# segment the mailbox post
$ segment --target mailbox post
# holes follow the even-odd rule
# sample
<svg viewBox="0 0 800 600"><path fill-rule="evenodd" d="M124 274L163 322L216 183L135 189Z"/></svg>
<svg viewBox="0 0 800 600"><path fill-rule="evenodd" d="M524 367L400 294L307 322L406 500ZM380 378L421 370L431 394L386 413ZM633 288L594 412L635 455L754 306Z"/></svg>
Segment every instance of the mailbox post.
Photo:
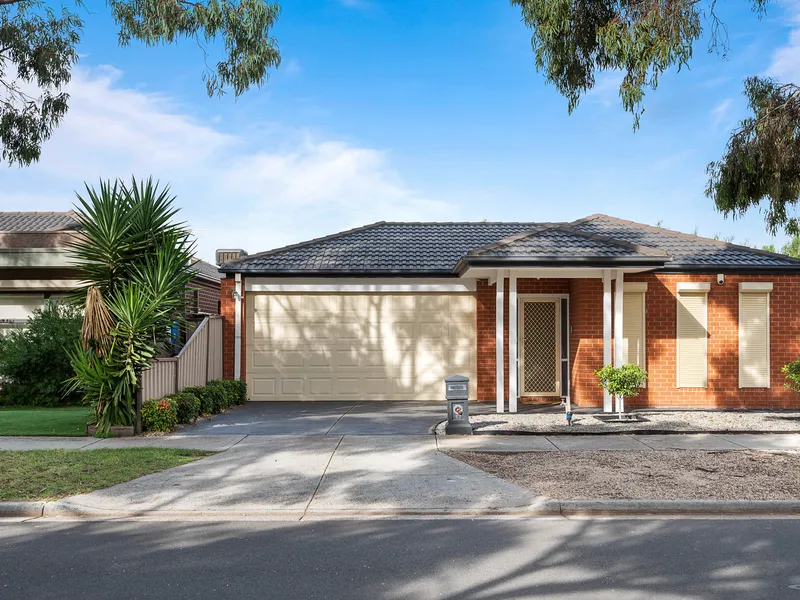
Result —
<svg viewBox="0 0 800 600"><path fill-rule="evenodd" d="M473 435L472 427L469 421L468 398L468 392L469 378L458 375L445 378L445 392L448 408L448 422L446 428L446 434L454 434Z"/></svg>

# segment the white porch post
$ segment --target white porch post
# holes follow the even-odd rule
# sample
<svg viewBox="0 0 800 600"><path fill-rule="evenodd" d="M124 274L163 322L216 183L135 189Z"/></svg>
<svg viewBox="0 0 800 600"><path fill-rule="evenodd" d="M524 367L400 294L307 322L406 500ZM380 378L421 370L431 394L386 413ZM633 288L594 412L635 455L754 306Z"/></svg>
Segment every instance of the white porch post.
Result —
<svg viewBox="0 0 800 600"><path fill-rule="evenodd" d="M618 270L616 274L614 312L614 366L618 367L622 365L623 359L623 316L624 294L624 276L622 271ZM616 406L617 412L624 412L624 399L618 395L616 398Z"/></svg>
<svg viewBox="0 0 800 600"><path fill-rule="evenodd" d="M611 337L612 333L612 306L611 283L611 271L607 269L603 271L603 365L610 365L612 361ZM613 408L612 399L608 391L604 391L604 395L603 408L604 412L612 412Z"/></svg>
<svg viewBox="0 0 800 600"><path fill-rule="evenodd" d="M518 335L517 333L518 327L517 292L517 277L515 271L510 271L509 278L509 339L508 343L509 349L509 413L517 413L518 381L517 342Z"/></svg>
<svg viewBox="0 0 800 600"><path fill-rule="evenodd" d="M496 293L496 409L498 413L504 412L504 326L504 297L504 270L497 270Z"/></svg>
<svg viewBox="0 0 800 600"><path fill-rule="evenodd" d="M240 273L235 273L235 289L234 293L235 299L235 325L234 348L234 380L241 380L241 354L242 320L241 305L242 297L242 279Z"/></svg>

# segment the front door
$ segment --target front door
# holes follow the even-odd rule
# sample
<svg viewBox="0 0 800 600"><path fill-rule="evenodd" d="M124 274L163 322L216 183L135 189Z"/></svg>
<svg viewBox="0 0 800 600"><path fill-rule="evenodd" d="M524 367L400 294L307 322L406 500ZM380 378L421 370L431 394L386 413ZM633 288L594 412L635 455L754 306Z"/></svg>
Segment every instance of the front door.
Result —
<svg viewBox="0 0 800 600"><path fill-rule="evenodd" d="M561 376L562 366L561 353L562 347L561 332L562 300L549 299L522 299L520 310L520 386L521 396L561 396Z"/></svg>

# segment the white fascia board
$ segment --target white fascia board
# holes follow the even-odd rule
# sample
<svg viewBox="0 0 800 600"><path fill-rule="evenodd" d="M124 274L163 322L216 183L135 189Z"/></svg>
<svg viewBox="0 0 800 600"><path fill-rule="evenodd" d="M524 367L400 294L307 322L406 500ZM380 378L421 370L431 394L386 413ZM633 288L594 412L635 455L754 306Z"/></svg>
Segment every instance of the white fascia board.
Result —
<svg viewBox="0 0 800 600"><path fill-rule="evenodd" d="M12 280L0 280L0 290L32 290L51 291L74 290L81 286L84 282L78 280L60 279L43 279L39 280L27 279L14 279Z"/></svg>
<svg viewBox="0 0 800 600"><path fill-rule="evenodd" d="M762 293L767 292L772 292L773 288L773 282L740 282L739 285L739 293L754 292L758 292Z"/></svg>
<svg viewBox="0 0 800 600"><path fill-rule="evenodd" d="M70 251L66 249L54 248L2 248L0 251L0 268L37 268L60 267L73 267L74 265Z"/></svg>
<svg viewBox="0 0 800 600"><path fill-rule="evenodd" d="M623 289L626 292L647 292L648 286L647 282L624 282Z"/></svg>
<svg viewBox="0 0 800 600"><path fill-rule="evenodd" d="M677 293L686 292L709 292L710 290L711 284L707 282L677 282Z"/></svg>
<svg viewBox="0 0 800 600"><path fill-rule="evenodd" d="M291 293L473 293L476 289L476 281L472 279L414 278L389 278L375 279L337 278L263 278L245 277L245 292Z"/></svg>

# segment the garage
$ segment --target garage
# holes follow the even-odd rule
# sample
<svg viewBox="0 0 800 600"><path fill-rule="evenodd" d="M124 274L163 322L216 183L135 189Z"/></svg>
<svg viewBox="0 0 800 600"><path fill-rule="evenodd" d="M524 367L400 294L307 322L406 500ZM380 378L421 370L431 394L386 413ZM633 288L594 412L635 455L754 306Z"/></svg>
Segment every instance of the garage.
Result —
<svg viewBox="0 0 800 600"><path fill-rule="evenodd" d="M471 293L348 294L308 293L294 294L248 293L244 303L246 320L245 339L247 383L252 400L443 400L443 378L455 374L464 374L472 380L474 398L476 377L476 299Z"/></svg>

